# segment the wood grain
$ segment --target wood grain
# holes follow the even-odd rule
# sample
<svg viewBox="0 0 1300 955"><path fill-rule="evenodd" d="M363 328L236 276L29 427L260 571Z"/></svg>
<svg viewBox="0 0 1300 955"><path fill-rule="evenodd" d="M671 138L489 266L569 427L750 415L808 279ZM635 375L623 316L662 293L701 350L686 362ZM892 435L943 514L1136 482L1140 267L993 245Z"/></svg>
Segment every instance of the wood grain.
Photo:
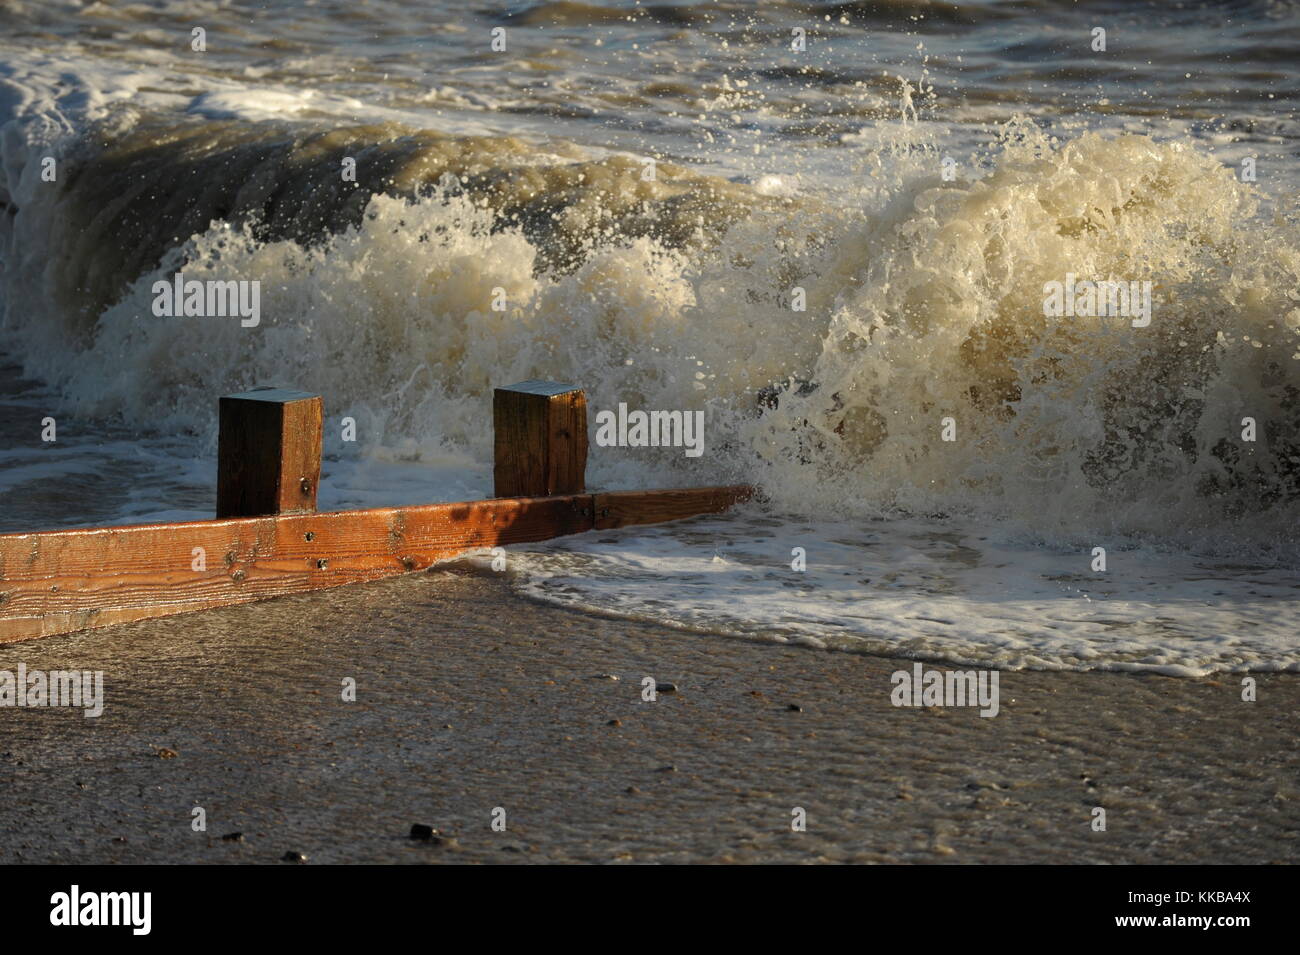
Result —
<svg viewBox="0 0 1300 955"><path fill-rule="evenodd" d="M493 406L494 430L494 493L499 497L536 496L581 493L585 488L585 468L588 452L586 398L582 390L558 383L532 380L495 390Z"/></svg>
<svg viewBox="0 0 1300 955"><path fill-rule="evenodd" d="M753 488L746 486L715 486L711 487L644 491L607 492L594 495L595 526L598 530L633 525L660 523L705 514L721 512L753 496Z"/></svg>
<svg viewBox="0 0 1300 955"><path fill-rule="evenodd" d="M547 539L588 530L593 526L590 495L535 499L515 499L312 514L0 535L0 643L331 587L419 570L470 549ZM196 571L196 548L202 548L204 569Z"/></svg>
<svg viewBox="0 0 1300 955"><path fill-rule="evenodd" d="M322 434L322 400L319 395L278 389L262 389L219 398L219 443L216 517L221 518L314 512L321 462Z"/></svg>
<svg viewBox="0 0 1300 955"><path fill-rule="evenodd" d="M539 541L596 529L662 522L722 511L753 493L747 486L500 499L420 506L0 535L0 644L327 588L416 571L473 549Z"/></svg>

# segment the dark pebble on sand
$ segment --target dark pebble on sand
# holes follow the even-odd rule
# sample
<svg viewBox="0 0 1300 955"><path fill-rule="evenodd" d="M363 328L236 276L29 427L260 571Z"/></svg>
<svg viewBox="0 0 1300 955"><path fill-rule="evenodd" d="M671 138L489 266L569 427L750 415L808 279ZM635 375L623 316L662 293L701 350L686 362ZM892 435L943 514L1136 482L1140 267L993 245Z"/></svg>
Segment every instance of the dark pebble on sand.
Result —
<svg viewBox="0 0 1300 955"><path fill-rule="evenodd" d="M674 772L677 770L677 766L669 764L658 768L657 772Z"/></svg>
<svg viewBox="0 0 1300 955"><path fill-rule="evenodd" d="M677 685L671 682L665 682L657 684L657 691L664 693L676 693L678 689Z"/></svg>
<svg viewBox="0 0 1300 955"><path fill-rule="evenodd" d="M281 861L301 863L305 863L309 857L306 854L294 851L288 851L281 857Z"/></svg>
<svg viewBox="0 0 1300 955"><path fill-rule="evenodd" d="M803 707L797 704L792 703L787 705L787 711L794 712L803 712Z"/></svg>
<svg viewBox="0 0 1300 955"><path fill-rule="evenodd" d="M425 841L430 841L438 834L437 830L430 826L422 824L412 824L410 831L410 838Z"/></svg>
<svg viewBox="0 0 1300 955"><path fill-rule="evenodd" d="M244 842L244 836L242 832L233 832L221 836L221 841L225 842L238 843Z"/></svg>
<svg viewBox="0 0 1300 955"><path fill-rule="evenodd" d="M608 721L607 724L609 726L617 727L622 725L621 720L616 718Z"/></svg>

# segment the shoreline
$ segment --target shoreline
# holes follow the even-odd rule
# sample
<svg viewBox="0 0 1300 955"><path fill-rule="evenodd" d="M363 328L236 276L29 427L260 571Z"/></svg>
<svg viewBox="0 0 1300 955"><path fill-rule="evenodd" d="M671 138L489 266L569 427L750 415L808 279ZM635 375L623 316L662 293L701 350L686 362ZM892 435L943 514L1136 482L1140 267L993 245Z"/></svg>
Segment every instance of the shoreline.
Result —
<svg viewBox="0 0 1300 955"><path fill-rule="evenodd" d="M1002 671L1000 714L983 719L976 708L894 707L890 674L917 661L697 634L552 606L522 598L505 580L460 561L401 578L0 647L0 668L104 670L105 710L96 720L72 709L0 708L0 765L11 782L0 820L5 863L277 863L286 852L302 852L310 863L458 862L1293 863L1300 857L1300 777L1293 743L1300 734L1300 676L1258 672L1257 703L1241 702L1240 674L1198 679L1104 672ZM651 703L640 700L646 675L677 686ZM440 845L410 839L412 824L431 825L446 837ZM795 807L806 810L807 832L790 831ZM340 699L343 679L356 679L356 702ZM1107 831L1091 829L1096 806L1107 809ZM195 806L206 811L206 832L191 828ZM505 809L506 831L490 828L496 808Z"/></svg>

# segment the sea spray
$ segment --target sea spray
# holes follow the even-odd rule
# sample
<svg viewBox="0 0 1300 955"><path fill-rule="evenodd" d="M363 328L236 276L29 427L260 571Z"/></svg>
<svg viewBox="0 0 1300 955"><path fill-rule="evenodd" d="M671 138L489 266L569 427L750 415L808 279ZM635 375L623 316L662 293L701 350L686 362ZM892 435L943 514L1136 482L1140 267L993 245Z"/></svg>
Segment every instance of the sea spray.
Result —
<svg viewBox="0 0 1300 955"><path fill-rule="evenodd" d="M1257 218L1255 191L1192 144L1091 133L1057 146L1024 126L1010 129L986 176L945 182L902 156L896 177L869 208L844 209L820 194L772 202L753 194L725 220L712 215L726 189L743 196L744 187L659 168L657 213L639 227L599 226L615 166L536 156L530 182L561 197L565 212L542 229L521 203L524 170L508 171L523 144L406 139L407 159L429 150L440 178L452 157L474 155L504 163L497 194L488 181L427 184L408 197L377 194L326 230L301 238L311 217L216 222L163 254L160 265L136 277L117 255L92 265L101 247L71 246L54 269L110 274L127 289L86 327L77 301L40 323L16 323L32 290L29 277L7 272L8 338L30 373L56 384L78 413L117 416L129 426L215 433L210 395L276 379L306 379L365 422L364 453L383 454L395 434L431 455L456 450L487 461L490 446L481 427L493 385L540 375L585 385L593 405L708 411L714 453L691 463L665 449L612 448L593 462L594 478L612 483L754 480L779 507L867 515L894 511L983 513L1064 540L1106 531L1231 550L1245 540L1283 548L1296 521L1300 311L1287 294L1300 280L1296 237ZM241 277L262 283L261 324L173 322L150 315L151 289L180 271L197 282ZM1150 276L1154 319L1142 327L1097 316L1044 316L1043 286L1066 276ZM764 409L755 398L768 384L793 379L813 382ZM361 129L319 148L322 166L337 176L336 147L356 151ZM1261 440L1242 445L1239 423L1245 414L1260 422ZM74 204L31 209L32 214L66 217ZM198 161L188 145L176 155L183 169ZM621 174L634 198L646 183ZM790 308L794 285L802 289L801 312ZM941 440L948 420L960 440ZM713 231L684 228L698 218Z"/></svg>

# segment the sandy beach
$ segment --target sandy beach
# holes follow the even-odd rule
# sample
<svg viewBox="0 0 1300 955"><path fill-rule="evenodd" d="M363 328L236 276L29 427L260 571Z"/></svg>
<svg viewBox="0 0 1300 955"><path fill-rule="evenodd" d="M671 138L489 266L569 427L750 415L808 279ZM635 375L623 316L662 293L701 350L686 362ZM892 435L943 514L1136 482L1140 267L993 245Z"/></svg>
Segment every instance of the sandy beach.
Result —
<svg viewBox="0 0 1300 955"><path fill-rule="evenodd" d="M971 708L894 708L889 675L912 661L727 639L608 619L522 600L501 577L459 563L396 580L0 648L0 669L103 669L105 709L93 720L72 709L2 709L0 761L8 792L0 808L0 840L7 863L273 863L296 851L313 863L743 863L1294 863L1300 855L1300 792L1295 740L1300 733L1300 678L1259 673L1257 703L1243 703L1237 677L1196 680L1100 673L1003 672L1001 713L989 720ZM644 676L677 685L652 703L640 700ZM442 843L412 840L413 823L440 830ZM807 832L790 831L794 807L806 809ZM1092 831L1092 809L1107 809L1107 831ZM356 679L357 701L341 700L343 679ZM193 808L206 812L206 832L192 830ZM505 809L505 832L490 827L495 808Z"/></svg>

